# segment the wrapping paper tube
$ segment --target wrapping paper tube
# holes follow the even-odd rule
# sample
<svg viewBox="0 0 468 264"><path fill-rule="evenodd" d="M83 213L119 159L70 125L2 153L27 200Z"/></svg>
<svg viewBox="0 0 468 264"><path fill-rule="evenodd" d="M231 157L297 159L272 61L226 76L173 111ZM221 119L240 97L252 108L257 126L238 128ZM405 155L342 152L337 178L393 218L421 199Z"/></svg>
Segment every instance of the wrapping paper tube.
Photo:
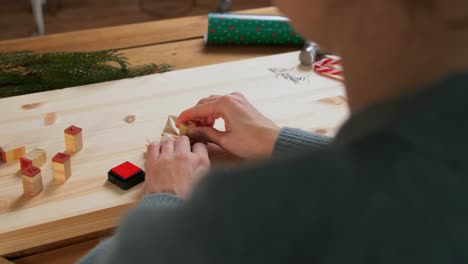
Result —
<svg viewBox="0 0 468 264"><path fill-rule="evenodd" d="M208 14L208 33L205 39L207 44L241 44L280 45L301 45L306 41L292 27L288 18L280 16L248 15L227 14Z"/></svg>

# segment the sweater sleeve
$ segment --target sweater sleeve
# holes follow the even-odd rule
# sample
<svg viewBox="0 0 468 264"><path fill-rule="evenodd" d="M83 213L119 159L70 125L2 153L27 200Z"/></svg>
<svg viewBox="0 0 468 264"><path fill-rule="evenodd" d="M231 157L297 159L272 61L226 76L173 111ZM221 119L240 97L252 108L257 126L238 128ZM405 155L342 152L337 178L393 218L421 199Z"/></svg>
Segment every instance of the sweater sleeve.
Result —
<svg viewBox="0 0 468 264"><path fill-rule="evenodd" d="M148 195L144 196L142 200L136 208L148 208L154 210L165 208L173 208L181 206L185 202L180 198L170 194L155 194L153 195ZM80 264L89 264L100 263L99 260L110 251L114 243L115 238L113 237L103 241L99 244L78 262Z"/></svg>
<svg viewBox="0 0 468 264"><path fill-rule="evenodd" d="M307 132L302 130L293 128L286 127L281 130L278 138L275 144L273 154L273 158L282 157L286 157L305 152L306 151L314 149L318 149L328 145L332 142L332 138L323 135L312 133Z"/></svg>
<svg viewBox="0 0 468 264"><path fill-rule="evenodd" d="M142 200L139 204L138 206L141 207L149 207L156 208L161 207L172 208L181 206L184 202L184 200L174 195L170 194L154 194L152 195L145 195Z"/></svg>

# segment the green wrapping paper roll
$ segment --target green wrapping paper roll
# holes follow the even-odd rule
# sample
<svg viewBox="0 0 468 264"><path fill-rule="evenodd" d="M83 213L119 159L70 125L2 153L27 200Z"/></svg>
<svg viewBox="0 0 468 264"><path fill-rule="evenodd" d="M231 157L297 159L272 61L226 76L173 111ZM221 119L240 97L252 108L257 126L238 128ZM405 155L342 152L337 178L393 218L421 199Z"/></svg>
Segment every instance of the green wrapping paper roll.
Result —
<svg viewBox="0 0 468 264"><path fill-rule="evenodd" d="M288 18L280 16L248 15L226 14L208 14L208 34L204 37L207 44L241 44L280 45L301 45L306 41L292 27Z"/></svg>

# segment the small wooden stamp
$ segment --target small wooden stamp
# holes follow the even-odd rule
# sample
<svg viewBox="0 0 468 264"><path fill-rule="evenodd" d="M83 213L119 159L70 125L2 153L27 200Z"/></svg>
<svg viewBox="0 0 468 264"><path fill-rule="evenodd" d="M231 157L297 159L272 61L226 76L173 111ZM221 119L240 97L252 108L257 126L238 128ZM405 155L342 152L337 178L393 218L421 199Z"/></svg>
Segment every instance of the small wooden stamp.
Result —
<svg viewBox="0 0 468 264"><path fill-rule="evenodd" d="M70 178L71 174L71 166L70 155L65 153L59 153L54 156L52 160L53 170L54 179L59 182L63 182L62 183L66 181Z"/></svg>
<svg viewBox="0 0 468 264"><path fill-rule="evenodd" d="M1 162L6 163L18 160L23 156L25 155L25 146L17 146L3 145L5 146L0 146L0 158Z"/></svg>
<svg viewBox="0 0 468 264"><path fill-rule="evenodd" d="M23 187L24 193L31 196L35 196L43 190L43 185L41 171L39 168L33 166L29 166L28 168L21 170Z"/></svg>
<svg viewBox="0 0 468 264"><path fill-rule="evenodd" d="M64 130L65 140L65 147L67 152L73 153L77 152L81 150L83 146L82 137L82 129L73 125Z"/></svg>
<svg viewBox="0 0 468 264"><path fill-rule="evenodd" d="M40 167L46 163L47 161L47 156L45 151L37 148L28 153L22 157L21 157L20 161L21 167L22 170L28 168L29 166Z"/></svg>

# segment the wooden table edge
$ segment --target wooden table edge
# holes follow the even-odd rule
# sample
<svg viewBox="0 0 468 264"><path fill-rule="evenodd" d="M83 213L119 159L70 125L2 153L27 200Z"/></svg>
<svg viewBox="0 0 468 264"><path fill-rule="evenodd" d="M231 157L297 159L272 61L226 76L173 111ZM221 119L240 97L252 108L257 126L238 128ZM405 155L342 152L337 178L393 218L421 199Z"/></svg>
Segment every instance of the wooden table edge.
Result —
<svg viewBox="0 0 468 264"><path fill-rule="evenodd" d="M51 222L32 227L25 228L11 232L1 234L0 239L1 244L0 249L0 256L8 258L17 258L37 254L54 249L69 245L71 240L81 237L86 236L90 239L96 238L95 234L102 232L106 232L115 228L127 211L133 207L136 203L129 203L77 216ZM31 230L41 229L41 234L35 235L33 241L28 234ZM10 237L10 233L15 233L14 237ZM19 238L17 233L20 232L21 236ZM83 230L88 230L84 234Z"/></svg>

